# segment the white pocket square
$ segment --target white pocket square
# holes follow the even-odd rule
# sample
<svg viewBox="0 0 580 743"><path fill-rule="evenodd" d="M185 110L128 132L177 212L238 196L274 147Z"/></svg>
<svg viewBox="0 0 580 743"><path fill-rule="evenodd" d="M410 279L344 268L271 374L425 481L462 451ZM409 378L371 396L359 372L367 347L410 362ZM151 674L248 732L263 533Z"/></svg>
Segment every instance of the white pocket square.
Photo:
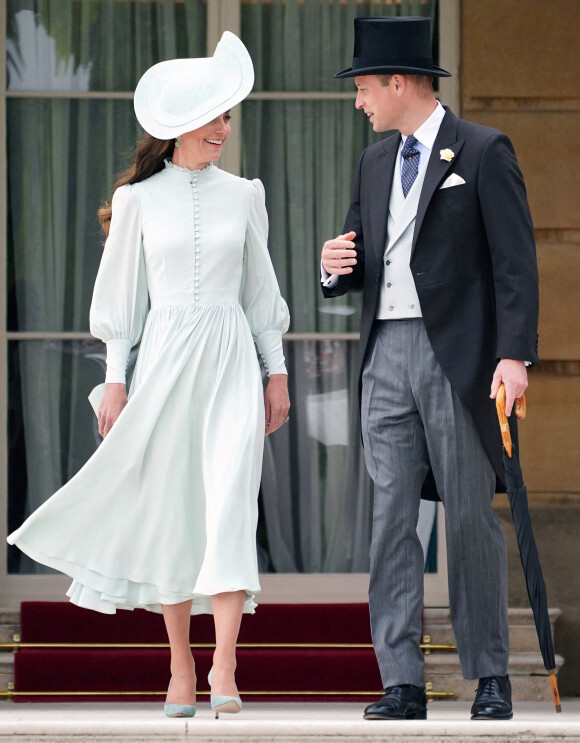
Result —
<svg viewBox="0 0 580 743"><path fill-rule="evenodd" d="M98 413L99 409L105 390L105 384L103 383L96 386L91 392L88 397L88 399L95 413L98 418Z"/></svg>
<svg viewBox="0 0 580 743"><path fill-rule="evenodd" d="M464 184L467 182L460 176L453 172L443 183L439 189L443 189Z"/></svg>

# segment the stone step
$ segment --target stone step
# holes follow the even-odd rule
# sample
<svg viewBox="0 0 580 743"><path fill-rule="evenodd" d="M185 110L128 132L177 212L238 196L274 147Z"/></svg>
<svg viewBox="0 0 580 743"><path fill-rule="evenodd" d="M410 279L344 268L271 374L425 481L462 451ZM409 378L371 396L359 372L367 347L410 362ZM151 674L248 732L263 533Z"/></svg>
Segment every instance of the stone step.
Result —
<svg viewBox="0 0 580 743"><path fill-rule="evenodd" d="M534 622L532 609L524 608L508 609L508 614L510 633L510 649L512 653L523 652L535 652L538 648L538 639ZM449 608L425 608L424 613L424 635L428 635L432 644L456 644L451 624ZM558 608L548 610L552 629L552 637L554 634L554 624L562 613Z"/></svg>
<svg viewBox="0 0 580 743"><path fill-rule="evenodd" d="M521 676L530 675L538 675L547 676L547 672L544 666L541 654L537 653L511 653L509 659L509 674ZM459 659L456 653L444 653L439 654L433 654L425 656L425 667L427 672L431 672L439 674L454 673L456 668L459 669ZM563 664L563 657L555 655L557 671Z"/></svg>
<svg viewBox="0 0 580 743"><path fill-rule="evenodd" d="M509 672L512 683L513 699L519 701L534 701L551 702L551 687L539 653L515 653L510 656ZM461 674L458 656L454 653L447 654L433 654L425 656L425 679L427 684L431 684L431 689L436 692L451 692L455 700L472 700L477 686L477 681L463 679ZM13 654L3 653L0 656L0 688L5 690L13 679ZM563 660L560 656L556 656L557 669L561 667Z"/></svg>
<svg viewBox="0 0 580 743"><path fill-rule="evenodd" d="M510 658L509 669L514 700L533 700L550 702L552 698L551 686L539 650L538 640L532 610L527 608L513 608L508 610L510 633ZM456 653L433 653L426 655L425 680L432 685L432 689L440 692L452 691L456 700L472 700L477 681L463 679L461 672L459 659ZM427 608L424 613L424 634L428 636L431 644L455 644L448 608ZM549 609L553 635L554 625L561 613L559 609ZM560 669L565 661L561 656L556 655L556 671Z"/></svg>
<svg viewBox="0 0 580 743"><path fill-rule="evenodd" d="M509 609L511 650L509 673L512 679L514 700L534 700L550 702L551 698L551 689L538 648L538 642L531 609ZM425 679L434 692L452 692L456 700L472 700L476 682L464 680L461 674L459 660L456 652L436 652L426 655ZM424 613L424 629L432 644L455 644L450 619L449 609L427 608ZM18 624L19 618L17 610L0 610L0 641L7 642L12 641L12 635L18 632ZM7 689L9 683L13 681L13 669L14 655L9 652L0 653L0 689ZM550 614L552 626L560 614L559 609L551 609ZM562 666L563 659L557 655L557 670Z"/></svg>
<svg viewBox="0 0 580 743"><path fill-rule="evenodd" d="M14 682L14 654L10 652L2 652L0 655L0 690L4 691L8 689L10 684Z"/></svg>
<svg viewBox="0 0 580 743"><path fill-rule="evenodd" d="M580 743L580 700L563 701L563 714L556 715L552 705L541 703L516 703L513 720L504 722L470 720L470 702L434 702L429 704L427 721L363 721L361 704L277 703L244 703L242 714L234 716L222 715L219 720L214 720L207 702L200 703L194 719L171 719L163 717L161 704L15 704L0 710L0 740L4 743L145 743L173 743L177 741L207 743L349 743L462 743Z"/></svg>
<svg viewBox="0 0 580 743"><path fill-rule="evenodd" d="M14 634L18 634L20 630L20 613L18 609L10 608L0 608L0 643L11 642L13 638Z"/></svg>
<svg viewBox="0 0 580 743"><path fill-rule="evenodd" d="M513 700L528 701L533 700L547 702L553 701L550 682L542 660L541 653L516 653L510 654L509 671L512 687ZM449 691L453 692L455 700L473 700L475 690L477 686L477 681L464 679L461 673L459 659L456 654L432 654L425 657L425 682L431 683L433 691L442 692ZM561 656L556 655L556 666L558 671L562 665L563 661Z"/></svg>
<svg viewBox="0 0 580 743"><path fill-rule="evenodd" d="M522 608L508 609L510 632L510 645L512 652L526 652L534 650L537 646L537 637L531 609ZM455 642L448 608L425 608L424 613L424 633L430 636L432 643L445 644L454 644ZM11 642L14 635L19 633L19 611L15 609L0 608L0 642ZM559 609L555 608L549 610L552 632L556 621L561 614Z"/></svg>

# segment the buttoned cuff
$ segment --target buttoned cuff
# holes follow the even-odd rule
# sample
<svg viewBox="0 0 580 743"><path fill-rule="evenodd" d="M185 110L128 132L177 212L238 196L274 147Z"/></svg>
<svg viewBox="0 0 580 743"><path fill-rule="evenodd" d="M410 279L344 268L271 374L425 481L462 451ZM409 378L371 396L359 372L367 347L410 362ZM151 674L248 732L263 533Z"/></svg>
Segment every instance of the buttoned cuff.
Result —
<svg viewBox="0 0 580 743"><path fill-rule="evenodd" d="M105 381L107 383L120 383L125 384L126 380L126 371L128 364L129 357L132 346L130 340L120 339L112 339L106 342L107 350L107 367Z"/></svg>
<svg viewBox="0 0 580 743"><path fill-rule="evenodd" d="M256 339L256 344L265 366L268 376L275 374L287 374L282 343L282 332L275 330L271 330L261 333Z"/></svg>

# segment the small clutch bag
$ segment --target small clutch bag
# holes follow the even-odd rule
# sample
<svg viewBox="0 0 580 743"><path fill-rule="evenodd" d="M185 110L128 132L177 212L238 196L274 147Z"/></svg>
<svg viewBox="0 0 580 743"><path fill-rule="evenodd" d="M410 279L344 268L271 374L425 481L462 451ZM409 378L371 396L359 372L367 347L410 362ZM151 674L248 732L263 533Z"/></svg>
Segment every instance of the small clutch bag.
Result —
<svg viewBox="0 0 580 743"><path fill-rule="evenodd" d="M99 409L105 390L105 383L103 383L98 385L92 390L88 396L88 399L97 417Z"/></svg>

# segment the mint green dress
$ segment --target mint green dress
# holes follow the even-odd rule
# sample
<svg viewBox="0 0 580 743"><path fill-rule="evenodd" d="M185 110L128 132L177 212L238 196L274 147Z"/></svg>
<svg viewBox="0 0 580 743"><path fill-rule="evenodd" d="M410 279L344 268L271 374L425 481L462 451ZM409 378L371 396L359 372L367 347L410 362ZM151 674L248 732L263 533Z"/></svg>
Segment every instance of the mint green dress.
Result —
<svg viewBox="0 0 580 743"><path fill-rule="evenodd" d="M107 437L86 465L7 539L36 560L73 577L68 595L74 604L106 613L139 607L160 612L162 604L176 604L193 598L192 613L210 613L212 594L241 590L246 591L245 612L253 612L259 587L255 533L264 436L263 388L255 343L270 373L286 373L281 339L289 324L288 308L280 293L267 248L267 220L263 184L230 175L213 166L193 172L168 163L163 171L138 184L121 186L114 194L111 228L95 285L90 318L91 333L107 343L107 382L123 382L130 349L141 341L128 403Z"/></svg>

